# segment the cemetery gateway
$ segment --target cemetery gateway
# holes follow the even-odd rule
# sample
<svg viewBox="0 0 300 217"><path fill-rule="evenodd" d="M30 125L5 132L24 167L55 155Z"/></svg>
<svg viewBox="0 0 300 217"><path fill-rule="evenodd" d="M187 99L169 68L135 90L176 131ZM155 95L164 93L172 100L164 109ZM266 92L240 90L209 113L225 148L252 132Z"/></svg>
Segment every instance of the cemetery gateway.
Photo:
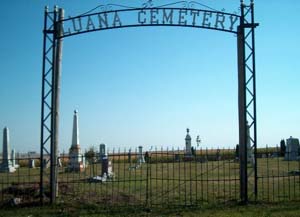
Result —
<svg viewBox="0 0 300 217"><path fill-rule="evenodd" d="M235 34L237 39L238 87L239 141L240 146L239 150L240 168L240 197L241 201L248 201L248 188L257 197L257 171L256 156L254 155L252 167L248 169L247 156L247 144L256 153L257 140L256 125L256 81L255 58L255 29L258 25L254 20L254 0L245 1L241 0L239 7L238 12L229 13L211 8L195 1L185 1L173 2L163 5L158 5L150 0L137 7L116 4L100 5L93 9L85 13L75 16L71 16L65 17L63 8L55 7L52 12L46 7L44 16L43 47L42 88L41 113L41 143L40 162L44 163L44 157L46 153L50 153L50 176L46 176L43 164L41 167L40 190L40 195L41 203L43 200L44 186L47 181L47 177L51 177L48 181L50 184L51 202L55 202L56 194L57 166L56 162L59 142L58 134L60 113L59 114L60 102L62 50L63 39L72 36L101 30L132 27L159 26L169 26L199 28L222 31ZM253 186L248 186L248 179L250 175L254 176ZM247 173L251 168L252 172Z"/></svg>
<svg viewBox="0 0 300 217"><path fill-rule="evenodd" d="M36 153L29 152L22 157L10 144L9 130L6 126L3 130L3 150L0 168L0 183L1 187L0 204L14 203L37 204L38 200L42 203L55 202L57 197L65 206L76 201L81 204L94 202L102 206L135 205L148 209L157 206L163 207L182 206L189 207L211 203L232 203L294 201L300 200L299 139L291 137L282 143L282 150L277 147L256 149L256 121L255 62L254 29L258 24L254 22L254 3L250 0L241 3L237 13L227 13L192 2L183 1L162 5L157 5L150 1L140 7L109 5L99 6L81 15L64 17L64 9L56 7L52 10L45 8L43 59L43 71L41 133L41 151L40 159L36 159ZM147 26L162 26L191 27L201 29L217 30L232 34L237 46L238 78L239 138L236 152L232 149L213 148L202 146L198 149L194 148L193 131L186 130L184 149L171 150L166 147L149 149L145 146L136 147L136 150L119 148L109 151L110 147L100 143L98 154L94 149L83 154L79 138L79 113L75 109L73 117L72 141L67 155L60 155L58 150L61 149L58 133L59 129L60 108L59 101L63 39L83 33L129 27L143 27ZM198 147L201 141L198 135L196 141ZM202 44L206 42L198 40L194 42ZM138 49L135 55L139 55Z"/></svg>

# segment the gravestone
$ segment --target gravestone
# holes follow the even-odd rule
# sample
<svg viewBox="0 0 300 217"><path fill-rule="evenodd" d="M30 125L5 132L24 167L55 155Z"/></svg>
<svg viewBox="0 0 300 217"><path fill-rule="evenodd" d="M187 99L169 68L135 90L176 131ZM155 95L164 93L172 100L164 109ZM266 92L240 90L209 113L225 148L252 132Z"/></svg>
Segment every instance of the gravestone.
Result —
<svg viewBox="0 0 300 217"><path fill-rule="evenodd" d="M17 168L21 167L17 164L16 163L16 154L15 149L12 149L11 154L12 162L12 166L17 169Z"/></svg>
<svg viewBox="0 0 300 217"><path fill-rule="evenodd" d="M218 148L216 154L216 161L218 161L222 160L220 152L222 151Z"/></svg>
<svg viewBox="0 0 300 217"><path fill-rule="evenodd" d="M128 163L131 163L131 149L129 149L128 154Z"/></svg>
<svg viewBox="0 0 300 217"><path fill-rule="evenodd" d="M86 166L85 162L85 158L81 152L81 149L79 143L79 126L78 121L79 119L77 110L74 111L73 119L73 123L72 140L72 144L69 150L69 162L68 166L66 170L68 171L81 172L85 170Z"/></svg>
<svg viewBox="0 0 300 217"><path fill-rule="evenodd" d="M179 154L175 154L174 157L175 157L175 161L178 162L180 161L180 155Z"/></svg>
<svg viewBox="0 0 300 217"><path fill-rule="evenodd" d="M88 162L86 162L86 160L85 156L81 155L81 157L82 161L81 161L84 168L86 168L88 166Z"/></svg>
<svg viewBox="0 0 300 217"><path fill-rule="evenodd" d="M15 157L15 151L13 148L11 152L11 156L12 160L11 158L12 164L12 165L14 168L16 164Z"/></svg>
<svg viewBox="0 0 300 217"><path fill-rule="evenodd" d="M43 168L47 169L48 168L50 167L50 160L48 159L43 159Z"/></svg>
<svg viewBox="0 0 300 217"><path fill-rule="evenodd" d="M100 143L99 152L99 159L101 163L102 161L102 160L105 156L106 158L106 145L102 143L101 145Z"/></svg>
<svg viewBox="0 0 300 217"><path fill-rule="evenodd" d="M146 163L149 163L150 161L150 156L148 151L146 151L145 154L144 158Z"/></svg>
<svg viewBox="0 0 300 217"><path fill-rule="evenodd" d="M12 161L10 149L9 136L9 130L6 126L3 131L3 141L2 158L2 162L0 166L0 172L7 172L11 173L16 171L15 167L12 166Z"/></svg>
<svg viewBox="0 0 300 217"><path fill-rule="evenodd" d="M114 176L113 171L112 163L113 162L109 161L108 157L104 157L102 160L102 165L101 176L107 178L113 178L113 174Z"/></svg>
<svg viewBox="0 0 300 217"><path fill-rule="evenodd" d="M101 166L102 164L101 172L101 176L103 176L103 175L108 173L108 159L109 158L105 157L102 159L102 163Z"/></svg>
<svg viewBox="0 0 300 217"><path fill-rule="evenodd" d="M58 158L58 167L62 167L63 165L62 166L62 162L61 158Z"/></svg>
<svg viewBox="0 0 300 217"><path fill-rule="evenodd" d="M235 159L239 159L239 144L237 144L235 150Z"/></svg>
<svg viewBox="0 0 300 217"><path fill-rule="evenodd" d="M138 156L137 161L137 163L140 164L145 163L145 161L143 153L143 148L144 147L140 146L138 148L139 150L137 158Z"/></svg>
<svg viewBox="0 0 300 217"><path fill-rule="evenodd" d="M112 178L113 176L113 170L112 161L108 161L108 171L107 169L108 174L107 172L109 178Z"/></svg>
<svg viewBox="0 0 300 217"><path fill-rule="evenodd" d="M187 127L187 134L185 138L185 146L186 144L185 153L185 157L191 157L192 155L192 149L191 142L191 138L189 134L189 130Z"/></svg>
<svg viewBox="0 0 300 217"><path fill-rule="evenodd" d="M186 161L192 161L194 157L193 156L192 145L191 140L191 136L189 134L189 128L186 129L187 133L187 134L185 138L185 152L183 160Z"/></svg>
<svg viewBox="0 0 300 217"><path fill-rule="evenodd" d="M29 168L35 168L35 159L29 159Z"/></svg>
<svg viewBox="0 0 300 217"><path fill-rule="evenodd" d="M299 158L299 139L297 138L290 137L290 138L285 141L287 141L286 144L287 144L286 146L286 150L284 160L292 161L294 160L298 160Z"/></svg>

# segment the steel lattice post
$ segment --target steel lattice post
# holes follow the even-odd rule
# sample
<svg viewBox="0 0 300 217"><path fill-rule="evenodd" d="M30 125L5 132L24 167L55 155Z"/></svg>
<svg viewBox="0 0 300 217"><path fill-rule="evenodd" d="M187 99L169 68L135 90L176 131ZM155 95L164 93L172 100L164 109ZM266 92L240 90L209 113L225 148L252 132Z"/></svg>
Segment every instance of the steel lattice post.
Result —
<svg viewBox="0 0 300 217"><path fill-rule="evenodd" d="M61 40L59 37L62 30L61 26L62 24L56 21L63 19L63 10L58 10L56 6L53 12L49 12L46 6L44 16L43 45L43 55L42 78L41 123L40 157L40 202L43 203L46 184L50 184L50 201L51 203L55 202L57 186L57 153L58 137L59 99L61 60ZM50 177L46 169L46 164L50 163Z"/></svg>
<svg viewBox="0 0 300 217"><path fill-rule="evenodd" d="M42 85L41 124L40 159L40 202L43 203L44 201L45 180L44 179L49 177L49 173L47 176L46 165L44 164L48 164L51 151L51 146L53 139L53 87L53 80L54 60L53 58L55 51L54 24L55 18L55 12L49 12L46 6L44 17L43 44L43 55L42 78Z"/></svg>
<svg viewBox="0 0 300 217"><path fill-rule="evenodd" d="M256 98L255 53L255 39L254 31L258 24L254 22L254 5L253 0L251 0L250 6L241 1L241 16L240 25L238 28L238 48L239 82L239 131L240 153L240 197L242 202L248 202L248 197L254 195L255 199L257 199L257 165L256 150L257 146L256 117ZM253 186L251 195L247 193L252 184Z"/></svg>

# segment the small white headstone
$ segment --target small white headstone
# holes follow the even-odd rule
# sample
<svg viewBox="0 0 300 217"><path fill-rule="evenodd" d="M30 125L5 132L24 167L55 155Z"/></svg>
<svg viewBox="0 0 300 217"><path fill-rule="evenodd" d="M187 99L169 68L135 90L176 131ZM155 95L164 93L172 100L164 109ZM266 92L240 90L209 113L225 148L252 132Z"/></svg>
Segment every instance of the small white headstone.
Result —
<svg viewBox="0 0 300 217"><path fill-rule="evenodd" d="M110 160L108 163L108 174L107 172L108 176L109 177L113 177L113 168L112 163Z"/></svg>
<svg viewBox="0 0 300 217"><path fill-rule="evenodd" d="M11 154L12 162L12 166L16 169L20 167L17 163L16 165L16 154L15 149L12 149Z"/></svg>
<svg viewBox="0 0 300 217"><path fill-rule="evenodd" d="M145 161L143 153L143 147L141 146L138 147L139 149L137 161L138 164L145 163Z"/></svg>
<svg viewBox="0 0 300 217"><path fill-rule="evenodd" d="M62 167L62 162L61 158L58 158L58 167Z"/></svg>
<svg viewBox="0 0 300 217"><path fill-rule="evenodd" d="M29 168L35 168L35 159L29 159Z"/></svg>

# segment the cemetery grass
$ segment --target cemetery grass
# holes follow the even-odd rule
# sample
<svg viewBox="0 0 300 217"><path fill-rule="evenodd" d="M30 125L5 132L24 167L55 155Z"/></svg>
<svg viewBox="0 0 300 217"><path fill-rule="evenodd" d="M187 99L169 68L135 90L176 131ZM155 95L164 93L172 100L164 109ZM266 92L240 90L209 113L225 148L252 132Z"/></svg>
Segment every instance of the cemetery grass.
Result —
<svg viewBox="0 0 300 217"><path fill-rule="evenodd" d="M224 160L201 162L176 162L168 161L167 157L158 156L153 159L153 163L149 164L144 164L138 168L133 168L135 164L131 164L117 158L113 159L113 170L116 176L115 179L104 183L88 182L87 180L92 177L98 175L101 170L101 164L97 163L92 164L82 173L66 173L63 167L59 169L59 196L58 200L60 204L66 204L72 208L72 204L84 204L88 203L97 205L104 204L112 207L118 205L134 205L143 206L147 199L151 205L196 205L200 207L206 204L219 204L230 203L237 204L239 199L239 163L233 160ZM300 165L298 161L285 161L281 158L258 158L258 201L277 202L296 200L300 200L300 175L289 175L289 171L299 171ZM39 176L39 168L31 169L24 167L20 167L14 174L0 173L1 190L5 189L14 184L20 183L24 186L29 185L34 185L38 190ZM7 194L1 191L0 198L4 201L12 197L12 194ZM34 194L34 200L38 201L38 194ZM152 177L147 179L147 169L148 175ZM45 192L49 193L47 189L47 182Z"/></svg>
<svg viewBox="0 0 300 217"><path fill-rule="evenodd" d="M34 217L43 216L48 217L52 216L71 217L84 216L82 217L105 216L131 216L136 217L157 216L163 217L167 216L186 217L190 216L193 217L200 216L207 217L205 216L216 217L267 217L267 216L274 217L280 217L284 216L293 217L300 216L300 202L294 202L270 203L251 204L245 205L232 204L204 205L200 207L154 207L150 209L146 209L142 207L134 207L130 206L124 207L112 207L108 208L104 206L92 204L79 204L75 203L71 204L60 204L53 206L34 207L14 208L8 208L0 211L0 217L11 216L27 216Z"/></svg>

